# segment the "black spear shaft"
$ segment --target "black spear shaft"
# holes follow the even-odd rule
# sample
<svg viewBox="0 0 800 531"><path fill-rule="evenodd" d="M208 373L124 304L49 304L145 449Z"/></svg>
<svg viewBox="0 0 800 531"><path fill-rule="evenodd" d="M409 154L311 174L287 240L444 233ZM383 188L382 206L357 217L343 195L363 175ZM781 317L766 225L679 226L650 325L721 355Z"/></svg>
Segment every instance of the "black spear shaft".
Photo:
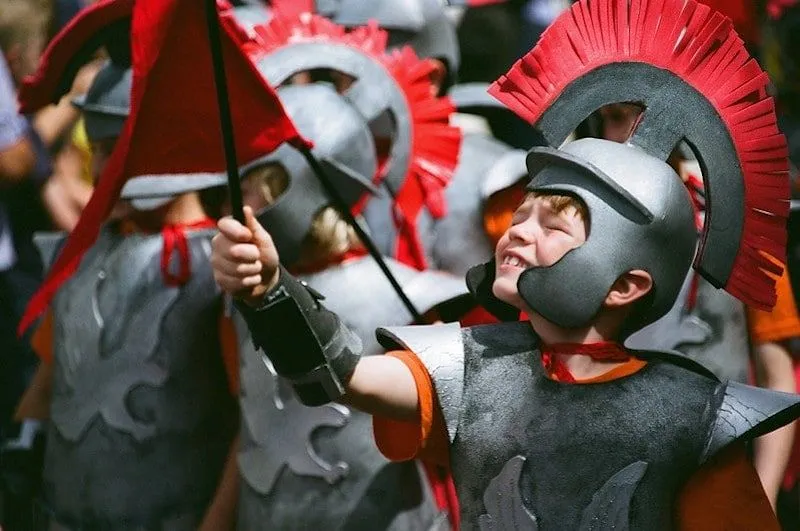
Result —
<svg viewBox="0 0 800 531"><path fill-rule="evenodd" d="M228 91L224 67L220 35L220 31L216 0L204 0L209 41L220 121L225 157L230 200L233 217L244 226L245 222L239 171L237 161L232 121L229 104Z"/></svg>
<svg viewBox="0 0 800 531"><path fill-rule="evenodd" d="M324 188L328 196L332 201L335 207L340 213L355 230L359 238L378 265L413 318L417 322L421 322L423 317L408 297L391 271L373 241L353 215L339 192L330 180L322 166L313 154L307 147L299 150Z"/></svg>

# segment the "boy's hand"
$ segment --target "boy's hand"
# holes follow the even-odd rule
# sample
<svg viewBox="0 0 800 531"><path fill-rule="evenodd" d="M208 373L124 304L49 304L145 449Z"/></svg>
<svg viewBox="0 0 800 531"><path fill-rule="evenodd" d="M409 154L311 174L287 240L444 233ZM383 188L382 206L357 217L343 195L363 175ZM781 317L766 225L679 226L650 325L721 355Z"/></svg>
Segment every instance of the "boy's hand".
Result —
<svg viewBox="0 0 800 531"><path fill-rule="evenodd" d="M218 222L219 233L212 239L212 252L211 261L216 281L224 291L253 305L258 304L265 293L275 286L278 280L279 257L271 237L255 218L250 207L244 207L247 227L230 217L223 218Z"/></svg>

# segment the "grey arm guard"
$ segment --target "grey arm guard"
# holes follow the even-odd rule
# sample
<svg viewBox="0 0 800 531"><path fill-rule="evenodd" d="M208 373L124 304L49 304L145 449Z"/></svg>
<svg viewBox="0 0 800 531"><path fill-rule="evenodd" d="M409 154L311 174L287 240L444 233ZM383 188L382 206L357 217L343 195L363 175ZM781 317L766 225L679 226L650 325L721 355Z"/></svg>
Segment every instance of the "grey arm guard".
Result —
<svg viewBox="0 0 800 531"><path fill-rule="evenodd" d="M256 309L237 302L237 307L245 319L256 347L261 348L272 362L277 372L291 382L300 400L308 406L318 406L341 397L360 357L361 343L357 336L346 328L335 313L331 312L318 302L324 298L290 275L285 269L281 268L278 284L266 294L262 305Z"/></svg>

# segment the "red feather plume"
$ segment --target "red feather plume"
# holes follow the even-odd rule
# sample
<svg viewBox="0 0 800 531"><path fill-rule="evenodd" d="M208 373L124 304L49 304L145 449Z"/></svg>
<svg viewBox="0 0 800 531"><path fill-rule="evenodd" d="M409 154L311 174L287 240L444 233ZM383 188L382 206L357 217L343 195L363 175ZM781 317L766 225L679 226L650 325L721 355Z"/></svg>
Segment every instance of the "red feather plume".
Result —
<svg viewBox="0 0 800 531"><path fill-rule="evenodd" d="M750 56L728 18L693 0L581 0L564 13L546 30L537 46L491 86L489 92L525 120L534 124L571 83L596 68L613 63L632 62L646 63L671 72L705 97L723 121L734 144L744 178L745 204L743 236L732 270L724 289L755 308L770 309L776 302L774 274L780 274L782 267L774 265L766 253L785 263L786 223L789 207L788 152L785 140L778 131L773 100L767 94L768 76Z"/></svg>
<svg viewBox="0 0 800 531"><path fill-rule="evenodd" d="M429 59L420 59L410 47L387 52L388 33L373 24L348 30L321 16L305 13L295 17L278 13L270 22L254 28L255 38L245 48L254 60L296 43L315 42L333 43L355 48L384 67L404 94L412 125L411 155L405 180L396 197L396 203L404 212L404 219L399 221L401 237L398 243L397 259L421 269L426 266L423 250L416 229L416 220L423 206L437 219L447 214L444 192L457 167L461 138L461 131L449 124L449 118L456 108L449 98L437 97L429 76L435 67ZM385 176L384 167L381 174L375 177L379 183Z"/></svg>

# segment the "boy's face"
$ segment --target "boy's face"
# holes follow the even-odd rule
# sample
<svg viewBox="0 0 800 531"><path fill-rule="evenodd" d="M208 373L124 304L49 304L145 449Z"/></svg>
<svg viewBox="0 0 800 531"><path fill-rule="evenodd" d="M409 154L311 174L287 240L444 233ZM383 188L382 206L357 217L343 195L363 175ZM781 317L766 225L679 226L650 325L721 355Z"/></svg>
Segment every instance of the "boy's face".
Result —
<svg viewBox="0 0 800 531"><path fill-rule="evenodd" d="M537 196L529 195L514 213L510 227L500 239L495 250L496 266L496 277L493 286L493 293L497 298L518 308L525 309L517 288L517 283L521 273L531 267L547 267L553 265L569 251L583 244L587 237L586 223L576 207L569 205L561 209L554 206L552 196Z"/></svg>

